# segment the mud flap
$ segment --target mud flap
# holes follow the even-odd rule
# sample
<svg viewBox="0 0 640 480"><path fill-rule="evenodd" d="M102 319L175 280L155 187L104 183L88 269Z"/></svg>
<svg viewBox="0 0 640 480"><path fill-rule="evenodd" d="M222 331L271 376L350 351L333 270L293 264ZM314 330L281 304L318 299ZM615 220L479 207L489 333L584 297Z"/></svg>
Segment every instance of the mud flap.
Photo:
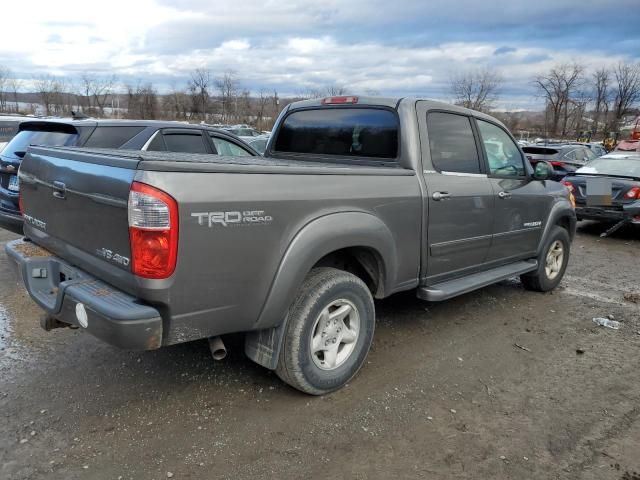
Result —
<svg viewBox="0 0 640 480"><path fill-rule="evenodd" d="M274 370L277 366L279 355L282 345L286 324L284 320L279 326L267 329L248 332L245 336L245 354L252 360L263 367Z"/></svg>

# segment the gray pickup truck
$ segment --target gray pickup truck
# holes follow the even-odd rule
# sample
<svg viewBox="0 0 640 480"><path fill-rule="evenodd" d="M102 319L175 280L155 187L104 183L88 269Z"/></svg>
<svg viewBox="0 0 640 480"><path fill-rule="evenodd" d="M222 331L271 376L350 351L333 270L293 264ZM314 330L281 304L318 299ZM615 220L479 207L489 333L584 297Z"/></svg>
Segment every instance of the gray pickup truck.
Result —
<svg viewBox="0 0 640 480"><path fill-rule="evenodd" d="M219 335L245 331L245 352L252 360L276 372L288 384L312 395L340 389L364 364L375 330L374 300L411 289L425 301L440 301L518 275L526 288L545 292L558 286L567 265L576 219L568 189L548 179L553 169L543 161L533 169L505 127L490 116L450 105L414 98L331 97L291 104L281 113L263 158L211 156L161 152L30 147L20 167L21 207L25 220L25 238L10 243L5 247L32 298L44 309L43 327L77 326L107 342L128 349L150 349L205 338L221 346Z"/></svg>

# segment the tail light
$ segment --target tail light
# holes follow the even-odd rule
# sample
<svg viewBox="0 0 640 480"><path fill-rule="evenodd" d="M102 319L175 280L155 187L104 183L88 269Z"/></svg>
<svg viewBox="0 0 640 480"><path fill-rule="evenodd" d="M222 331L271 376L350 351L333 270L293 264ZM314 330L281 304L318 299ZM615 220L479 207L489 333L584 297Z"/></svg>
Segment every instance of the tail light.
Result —
<svg viewBox="0 0 640 480"><path fill-rule="evenodd" d="M569 181L563 180L561 183L568 189L571 194L575 194L576 188L575 190L575 186Z"/></svg>
<svg viewBox="0 0 640 480"><path fill-rule="evenodd" d="M575 195L576 189L574 185L569 181L564 180L560 182L568 189L569 193L569 199L571 204L574 209L576 208L576 204Z"/></svg>
<svg viewBox="0 0 640 480"><path fill-rule="evenodd" d="M627 191L624 196L628 199L640 199L640 187L633 187Z"/></svg>
<svg viewBox="0 0 640 480"><path fill-rule="evenodd" d="M22 196L22 192L21 194L22 188L19 192L18 201L19 210L22 215L24 212L23 201Z"/></svg>
<svg viewBox="0 0 640 480"><path fill-rule="evenodd" d="M178 236L178 209L176 201L166 193L143 183L133 182L130 191L128 203L128 215L132 270L135 275L145 278L156 279L164 279L172 275L175 269L177 258Z"/></svg>
<svg viewBox="0 0 640 480"><path fill-rule="evenodd" d="M551 161L549 162L552 166L563 167L565 166L564 162L560 161Z"/></svg>

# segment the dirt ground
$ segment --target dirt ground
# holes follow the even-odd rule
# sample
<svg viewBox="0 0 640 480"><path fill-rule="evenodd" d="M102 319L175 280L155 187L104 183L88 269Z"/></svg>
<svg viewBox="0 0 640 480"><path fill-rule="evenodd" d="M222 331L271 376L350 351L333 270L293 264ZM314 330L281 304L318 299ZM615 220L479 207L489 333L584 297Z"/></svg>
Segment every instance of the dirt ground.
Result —
<svg viewBox="0 0 640 480"><path fill-rule="evenodd" d="M525 291L515 279L439 304L427 304L406 293L377 303L378 327L367 365L344 390L319 398L303 395L281 383L277 377L243 357L241 338L230 337L230 356L218 364L211 359L206 342L185 344L145 353L122 352L78 330L59 329L48 333L39 328L39 310L14 279L3 250L0 254L0 479L209 479L304 478L387 479L391 478L476 479L603 479L640 480L640 304L625 300L624 293L640 291L640 229L628 229L600 240L601 226L582 222L573 247L570 267L560 289L547 295ZM591 319L608 315L623 323L618 331L594 325ZM0 245L15 237L1 230Z"/></svg>

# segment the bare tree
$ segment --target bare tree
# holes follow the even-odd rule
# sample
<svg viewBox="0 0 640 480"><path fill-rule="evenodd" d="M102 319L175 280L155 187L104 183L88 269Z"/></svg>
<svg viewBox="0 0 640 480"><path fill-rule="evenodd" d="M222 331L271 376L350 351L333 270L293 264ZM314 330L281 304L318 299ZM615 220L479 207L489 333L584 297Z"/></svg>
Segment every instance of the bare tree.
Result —
<svg viewBox="0 0 640 480"><path fill-rule="evenodd" d="M345 86L337 84L333 84L335 85L329 85L324 88L324 92L328 96L339 96L348 94L348 90Z"/></svg>
<svg viewBox="0 0 640 480"><path fill-rule="evenodd" d="M20 112L19 111L18 92L22 87L23 84L22 81L16 78L10 78L8 84L13 96L14 108L16 113Z"/></svg>
<svg viewBox="0 0 640 480"><path fill-rule="evenodd" d="M191 73L191 78L188 84L188 88L193 98L193 112L201 115L202 120L206 120L208 111L210 95L210 90L212 82L211 71L204 68L199 68Z"/></svg>
<svg viewBox="0 0 640 480"><path fill-rule="evenodd" d="M568 115L569 117L569 123L570 127L567 127L567 131L575 131L577 136L580 137L584 127L585 115L587 109L587 105L592 101L591 93L583 90L578 90L570 100L570 107Z"/></svg>
<svg viewBox="0 0 640 480"><path fill-rule="evenodd" d="M105 106L107 103L108 99L112 94L117 81L116 75L111 75L113 76L101 78L95 77L92 82L90 93L95 105L99 110L101 116L105 116Z"/></svg>
<svg viewBox="0 0 640 480"><path fill-rule="evenodd" d="M547 109L551 116L551 127L550 131L551 135L556 135L562 119L562 136L566 135L569 112L569 104L576 88L582 80L582 76L584 69L580 64L575 63L557 65L550 70L547 74L538 76L534 79L534 83L538 91L546 101Z"/></svg>
<svg viewBox="0 0 640 480"><path fill-rule="evenodd" d="M83 108L86 108L87 113L92 113L92 103L91 96L94 89L95 77L85 72L81 75L80 79L81 85L81 95L83 98Z"/></svg>
<svg viewBox="0 0 640 480"><path fill-rule="evenodd" d="M616 127L620 121L630 110L636 102L640 101L640 64L627 64L620 62L614 70L614 75L616 80L615 91L615 96L613 112Z"/></svg>
<svg viewBox="0 0 640 480"><path fill-rule="evenodd" d="M609 108L609 93L610 73L608 69L603 67L594 72L592 76L594 97L595 104L594 109L593 120L594 124L592 130L594 136L598 133L599 123L602 117L604 117L605 124Z"/></svg>
<svg viewBox="0 0 640 480"><path fill-rule="evenodd" d="M191 101L187 92L184 90L177 89L175 85L171 85L169 94L164 97L163 108L167 116L172 119L178 119L187 120L190 112L190 105Z"/></svg>
<svg viewBox="0 0 640 480"><path fill-rule="evenodd" d="M0 110L6 110L6 100L7 102L6 93L6 88L8 84L11 74L10 70L0 65Z"/></svg>
<svg viewBox="0 0 640 480"><path fill-rule="evenodd" d="M265 89L261 89L259 92L256 105L256 125L259 130L265 130L265 117L269 103L272 102L272 98L270 97Z"/></svg>
<svg viewBox="0 0 640 480"><path fill-rule="evenodd" d="M145 119L156 119L158 115L158 99L157 92L151 83L142 84L139 80L135 87L131 85L124 85L127 92L127 115L130 118Z"/></svg>
<svg viewBox="0 0 640 480"><path fill-rule="evenodd" d="M502 83L502 77L497 73L487 69L482 70L472 71L453 76L451 80L451 92L455 99L455 103L464 107L480 111L488 111L492 109L497 99L497 94Z"/></svg>
<svg viewBox="0 0 640 480"><path fill-rule="evenodd" d="M237 102L239 87L239 82L234 71L227 71L215 81L216 87L218 90L221 102L221 106L222 122L228 122L237 116Z"/></svg>
<svg viewBox="0 0 640 480"><path fill-rule="evenodd" d="M37 93L45 110L45 115L51 115L54 108L54 98L55 96L54 87L56 80L55 78L49 75L44 75L33 79L33 83Z"/></svg>

